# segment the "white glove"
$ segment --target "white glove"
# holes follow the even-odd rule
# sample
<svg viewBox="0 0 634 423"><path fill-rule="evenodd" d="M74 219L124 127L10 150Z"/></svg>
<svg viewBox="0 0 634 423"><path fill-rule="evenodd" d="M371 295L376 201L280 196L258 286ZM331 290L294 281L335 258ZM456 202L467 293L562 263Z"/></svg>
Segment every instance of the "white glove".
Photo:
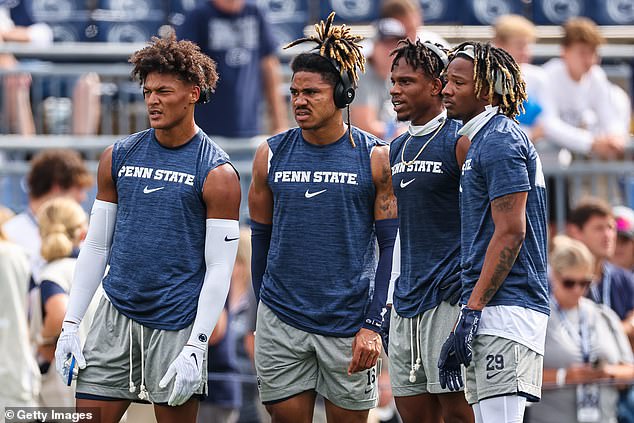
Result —
<svg viewBox="0 0 634 423"><path fill-rule="evenodd" d="M202 381L202 372L203 358L205 350L195 346L189 345L185 345L183 349L176 359L171 363L162 379L159 383L159 388L165 388L173 378L175 379L172 391L168 401L168 406L178 406L183 404L200 388Z"/></svg>
<svg viewBox="0 0 634 423"><path fill-rule="evenodd" d="M86 366L86 362L82 352L81 343L78 332L79 324L71 322L64 321L62 325L62 331L58 339L55 352L56 369L62 378L65 384L70 385L70 381L76 379L79 371L74 366L72 376L69 377L71 369L71 362L70 358L74 357L76 361L76 366L83 370Z"/></svg>

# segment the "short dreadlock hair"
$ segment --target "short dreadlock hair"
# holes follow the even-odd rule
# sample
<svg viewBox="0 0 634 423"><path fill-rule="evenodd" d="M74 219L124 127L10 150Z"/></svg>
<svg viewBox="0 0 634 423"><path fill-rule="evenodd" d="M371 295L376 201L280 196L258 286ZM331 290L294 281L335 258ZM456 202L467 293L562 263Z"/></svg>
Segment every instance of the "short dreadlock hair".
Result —
<svg viewBox="0 0 634 423"><path fill-rule="evenodd" d="M513 119L524 110L523 103L527 99L526 86L519 66L512 56L502 49L493 46L489 43L484 43L468 41L460 44L451 51L449 57L450 61L459 55L463 57L468 56L474 61L474 68L475 96L480 97L488 88L487 97L490 103L498 96L500 110L506 116ZM466 53L472 48L472 54Z"/></svg>
<svg viewBox="0 0 634 423"><path fill-rule="evenodd" d="M365 57L362 53L359 42L364 37L350 33L350 28L345 25L333 25L335 12L331 12L326 20L315 25L316 36L303 37L288 44L283 49L287 49L305 42L313 42L317 44L315 48L318 52L298 54L290 65L293 72L306 71L320 73L326 81L334 86L341 80L343 74L346 72L350 81L354 87L359 79L357 69L365 73ZM355 146L350 130L350 112L348 107L348 131L351 144Z"/></svg>
<svg viewBox="0 0 634 423"><path fill-rule="evenodd" d="M393 58L391 68L393 70L401 58L415 70L421 70L429 79L440 78L445 66L439 55L430 48L430 42L423 43L419 39L414 42L408 39L399 41L396 48L390 54ZM447 55L448 51L445 47L439 44L433 44L439 51Z"/></svg>
<svg viewBox="0 0 634 423"><path fill-rule="evenodd" d="M337 67L340 73L347 72L352 82L356 84L358 80L357 68L363 72L365 71L365 57L361 52L361 46L358 42L364 38L361 36L352 34L349 27L344 24L339 26L333 25L335 13L331 12L326 21L322 21L318 24L315 24L316 36L305 37L294 41L285 46L284 49L292 47L305 42L313 42L318 45L314 48L319 50L318 54Z"/></svg>
<svg viewBox="0 0 634 423"><path fill-rule="evenodd" d="M146 80L149 73L156 72L166 74L175 74L181 80L199 86L201 90L214 91L218 78L216 64L211 58L204 54L196 44L186 40L177 41L175 34L172 32L161 38L152 37L150 45L134 53L128 61L134 65L131 75L142 83Z"/></svg>

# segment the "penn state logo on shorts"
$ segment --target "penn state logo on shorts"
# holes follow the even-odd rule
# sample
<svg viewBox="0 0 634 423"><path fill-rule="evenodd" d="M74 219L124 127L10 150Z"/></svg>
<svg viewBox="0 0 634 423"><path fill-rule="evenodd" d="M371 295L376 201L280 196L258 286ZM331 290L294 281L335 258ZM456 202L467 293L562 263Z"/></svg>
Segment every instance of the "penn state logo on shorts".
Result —
<svg viewBox="0 0 634 423"><path fill-rule="evenodd" d="M541 5L544 16L550 21L554 23L562 23L571 17L578 16L582 13L583 6L581 0L542 0L542 5Z"/></svg>
<svg viewBox="0 0 634 423"><path fill-rule="evenodd" d="M337 13L337 15L344 19L349 19L360 20L365 16L370 14L374 3L370 0L331 0L332 9Z"/></svg>

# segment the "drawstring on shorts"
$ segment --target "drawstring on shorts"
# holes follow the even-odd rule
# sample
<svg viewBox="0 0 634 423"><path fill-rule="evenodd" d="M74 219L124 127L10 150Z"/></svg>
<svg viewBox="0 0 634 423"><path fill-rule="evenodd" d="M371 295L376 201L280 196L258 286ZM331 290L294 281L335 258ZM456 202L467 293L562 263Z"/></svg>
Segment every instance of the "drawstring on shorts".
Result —
<svg viewBox="0 0 634 423"><path fill-rule="evenodd" d="M139 324L140 328L140 337L141 359L141 383L138 398L142 400L149 400L149 394L145 387L144 380L144 333L143 326ZM136 391L136 387L133 381L133 359L132 354L133 348L132 343L133 339L132 330L132 322L130 322L129 329L129 340L130 344L129 351L129 392L133 393Z"/></svg>
<svg viewBox="0 0 634 423"><path fill-rule="evenodd" d="M413 332L414 322L414 318L410 319L410 327L411 359L411 368L409 378L410 383L415 383L417 378L415 373L419 370L422 362L421 357L420 330L420 324L422 315L418 315L416 318L416 332L415 336ZM415 349L417 350L416 357L416 361L414 361Z"/></svg>

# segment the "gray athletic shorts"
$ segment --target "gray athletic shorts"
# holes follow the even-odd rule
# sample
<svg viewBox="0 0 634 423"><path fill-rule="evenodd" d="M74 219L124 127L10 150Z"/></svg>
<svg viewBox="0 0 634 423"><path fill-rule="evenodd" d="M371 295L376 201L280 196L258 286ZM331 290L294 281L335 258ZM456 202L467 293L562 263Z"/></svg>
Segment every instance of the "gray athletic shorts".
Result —
<svg viewBox="0 0 634 423"><path fill-rule="evenodd" d="M452 392L448 389L442 389L439 382L438 361L441 349L443 344L453 328L460 312L460 306L451 306L448 302L443 302L435 308L426 311L414 318L405 318L398 315L396 310L392 309L391 315L389 341L389 373L394 397L401 397L417 395L425 393L438 394ZM419 355L421 360L420 367L415 371L416 381L411 383L409 379L412 368L412 349L414 353L414 363ZM416 335L418 327L418 342Z"/></svg>
<svg viewBox="0 0 634 423"><path fill-rule="evenodd" d="M260 302L258 307L255 342L255 359L260 399L265 403L280 401L308 390L314 390L340 408L351 410L365 410L375 407L377 403L377 382L378 376L376 367L349 376L347 372L352 356L352 345L353 337L345 338L323 336L306 332L295 328L283 322L264 304Z"/></svg>
<svg viewBox="0 0 634 423"><path fill-rule="evenodd" d="M159 382L172 362L178 355L189 338L192 325L179 331L158 330L145 327L120 313L104 295L96 311L83 351L88 366L79 372L77 383L77 392L79 397L86 397L85 395L115 399L139 400L138 396L141 383L141 333L143 333L144 373L144 381L151 403L167 403L173 387L174 379L164 388L159 388ZM207 369L206 353L203 365L203 383L196 394L207 394ZM132 380L136 388L135 392L129 392L130 365L132 368ZM130 327L132 331L132 362L130 362Z"/></svg>
<svg viewBox="0 0 634 423"><path fill-rule="evenodd" d="M473 404L488 398L505 395L519 395L527 397L528 401L538 401L541 397L541 390L543 367L543 356L527 347L512 340L492 335L476 335L473 344L473 362L466 368L465 385L465 396L468 403Z"/></svg>

